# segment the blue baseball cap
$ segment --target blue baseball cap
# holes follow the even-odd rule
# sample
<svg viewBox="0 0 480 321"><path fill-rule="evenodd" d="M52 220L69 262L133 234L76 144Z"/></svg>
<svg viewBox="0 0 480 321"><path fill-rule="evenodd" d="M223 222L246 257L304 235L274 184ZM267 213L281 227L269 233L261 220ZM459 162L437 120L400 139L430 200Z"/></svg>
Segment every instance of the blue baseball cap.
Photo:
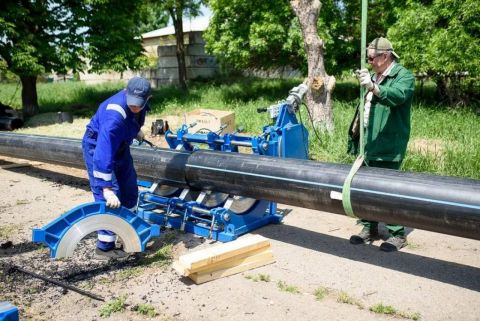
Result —
<svg viewBox="0 0 480 321"><path fill-rule="evenodd" d="M144 78L140 77L134 77L129 80L127 86L126 91L126 95L127 105L131 105L138 106L143 108L145 105L149 96L151 95L151 89L150 82Z"/></svg>

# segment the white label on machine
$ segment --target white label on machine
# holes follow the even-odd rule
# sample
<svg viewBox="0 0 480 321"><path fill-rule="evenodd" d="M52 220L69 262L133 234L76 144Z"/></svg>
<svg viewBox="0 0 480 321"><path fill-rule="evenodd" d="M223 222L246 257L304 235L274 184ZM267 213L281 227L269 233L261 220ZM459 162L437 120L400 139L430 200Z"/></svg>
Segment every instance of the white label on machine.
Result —
<svg viewBox="0 0 480 321"><path fill-rule="evenodd" d="M278 116L280 112L280 106L278 105L272 105L267 108L270 114L270 118L273 118L271 119L278 117Z"/></svg>
<svg viewBox="0 0 480 321"><path fill-rule="evenodd" d="M342 200L342 193L340 192L335 191L331 191L330 194L331 199Z"/></svg>

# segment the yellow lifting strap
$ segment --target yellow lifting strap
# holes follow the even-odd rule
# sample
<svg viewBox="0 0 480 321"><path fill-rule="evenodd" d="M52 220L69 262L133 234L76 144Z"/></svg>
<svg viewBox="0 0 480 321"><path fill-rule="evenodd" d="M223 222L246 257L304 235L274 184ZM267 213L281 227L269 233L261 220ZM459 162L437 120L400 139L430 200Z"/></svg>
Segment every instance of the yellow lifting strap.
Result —
<svg viewBox="0 0 480 321"><path fill-rule="evenodd" d="M365 88L361 87L360 90L359 118L360 118L360 133L359 144L360 152L344 182L342 190L342 202L344 210L349 217L356 217L353 211L351 201L351 185L354 177L358 170L363 164L365 158L364 145L364 116L365 92ZM367 22L368 0L362 0L361 27L361 69L366 68L366 30Z"/></svg>

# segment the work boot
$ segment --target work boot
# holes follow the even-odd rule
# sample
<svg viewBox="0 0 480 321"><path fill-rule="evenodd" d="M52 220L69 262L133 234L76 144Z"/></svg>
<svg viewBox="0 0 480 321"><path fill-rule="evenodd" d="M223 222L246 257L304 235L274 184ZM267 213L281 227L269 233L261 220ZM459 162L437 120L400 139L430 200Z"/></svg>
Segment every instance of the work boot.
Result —
<svg viewBox="0 0 480 321"><path fill-rule="evenodd" d="M363 228L360 233L351 236L350 239L350 243L355 245L362 244L375 240L373 239L378 236L378 228L376 227L373 228L369 227L363 227Z"/></svg>
<svg viewBox="0 0 480 321"><path fill-rule="evenodd" d="M381 244L380 249L381 250L387 252L391 252L400 250L402 248L407 245L407 240L405 236L390 236L386 241Z"/></svg>
<svg viewBox="0 0 480 321"><path fill-rule="evenodd" d="M116 248L106 251L104 251L98 248L96 248L95 253L95 258L101 260L118 259L127 257L129 254L120 249L116 249Z"/></svg>

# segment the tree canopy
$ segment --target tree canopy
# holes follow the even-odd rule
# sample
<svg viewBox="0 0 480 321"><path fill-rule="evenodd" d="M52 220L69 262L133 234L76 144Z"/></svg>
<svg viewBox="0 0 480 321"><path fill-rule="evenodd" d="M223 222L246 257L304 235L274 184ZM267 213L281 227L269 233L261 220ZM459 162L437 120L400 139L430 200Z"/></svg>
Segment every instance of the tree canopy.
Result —
<svg viewBox="0 0 480 321"><path fill-rule="evenodd" d="M417 73L422 73L436 80L439 85L439 94L448 99L450 103L463 102L471 100L464 94L480 96L480 86L478 81L480 74L480 2L473 0L458 1L452 0L416 1L411 0L403 11L398 11L398 19L388 32L388 36L394 40L401 53L402 63Z"/></svg>
<svg viewBox="0 0 480 321"><path fill-rule="evenodd" d="M209 0L208 3L214 14L205 35L208 50L225 62L238 68L251 67L275 67L288 65L306 71L306 59L300 26L288 0L276 0L260 2L252 0ZM360 3L355 0L322 0L320 14L317 23L318 32L325 44L325 59L326 69L333 73L340 73L359 65L360 53ZM389 27L396 19L394 9L402 6L393 0L376 0L369 6L369 37L385 36Z"/></svg>
<svg viewBox="0 0 480 321"><path fill-rule="evenodd" d="M304 63L305 57L301 32L297 21L288 1L278 0L274 1L230 0L210 0L208 3L214 14L211 19L209 27L204 35L208 50L220 59L238 68L249 67L274 67L289 64L295 67L301 67Z"/></svg>
<svg viewBox="0 0 480 321"><path fill-rule="evenodd" d="M146 7L144 2L124 0L47 0L23 1L3 0L0 4L0 58L8 70L19 76L22 83L22 102L25 114L29 116L39 111L36 94L36 79L38 75L52 72L65 73L70 70L79 71L89 68L94 71L137 69L146 63L146 57L142 55L141 34L138 21L141 21Z"/></svg>
<svg viewBox="0 0 480 321"><path fill-rule="evenodd" d="M480 67L479 61L480 2L473 0L458 1L454 0L411 0L404 2L392 0L376 0L369 3L367 36L369 40L382 36L388 36L401 56L404 64L418 72L449 74L453 72L466 71L478 75ZM255 66L282 66L286 63L299 68L306 63L298 22L287 0L276 0L261 2L250 0L209 0L209 4L215 14L205 35L208 49L225 61L238 67ZM317 25L321 38L325 40L326 50L326 68L335 73L350 69L357 65L360 57L360 2L351 0L323 0L319 18Z"/></svg>

